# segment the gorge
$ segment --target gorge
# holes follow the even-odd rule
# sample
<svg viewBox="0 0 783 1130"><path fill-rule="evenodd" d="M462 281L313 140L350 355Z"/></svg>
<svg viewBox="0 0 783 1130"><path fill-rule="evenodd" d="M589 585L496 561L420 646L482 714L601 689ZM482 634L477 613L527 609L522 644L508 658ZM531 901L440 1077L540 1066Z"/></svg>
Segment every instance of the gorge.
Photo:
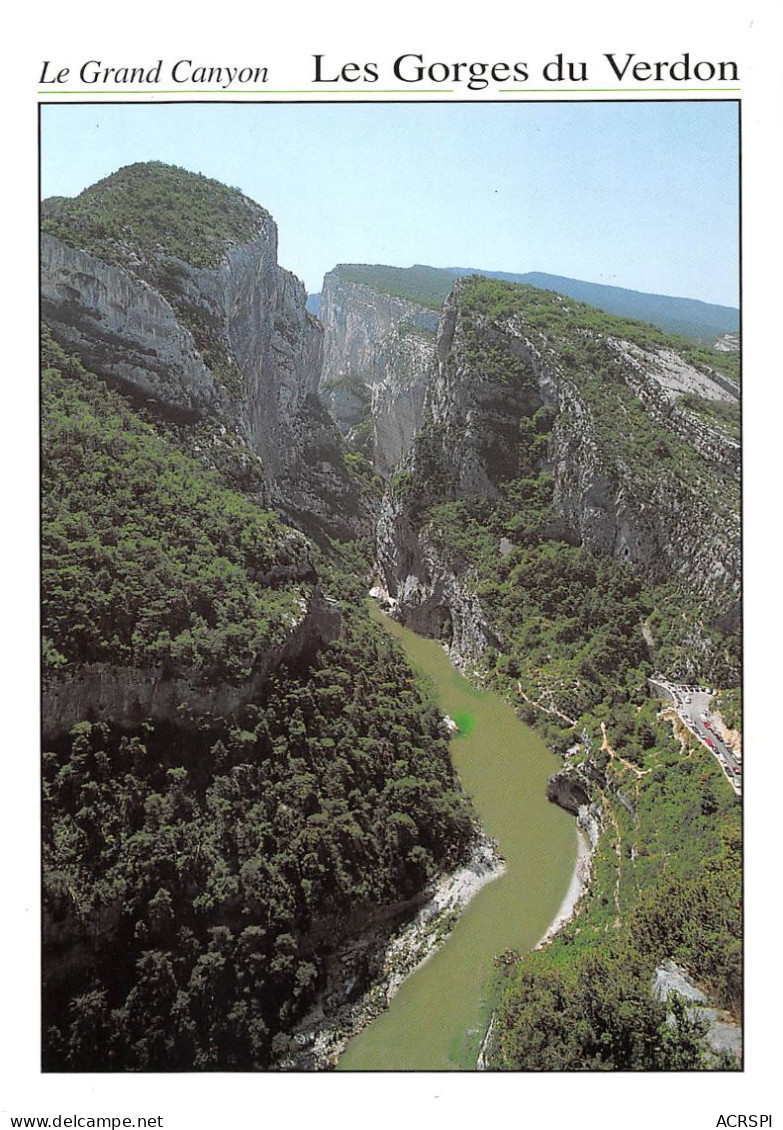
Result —
<svg viewBox="0 0 783 1130"><path fill-rule="evenodd" d="M528 956L503 942L490 992L495 1018L484 1056L494 1069L703 1068L717 1065L686 1013L671 1017L649 990L658 963L677 960L735 1015L741 997L738 811L709 757L672 731L647 693L654 670L723 688L727 712L738 713L740 561L738 357L525 284L438 271L338 266L325 279L318 320L307 312L303 284L277 264L277 230L269 213L236 190L158 162L124 168L75 198L42 205L44 761L44 1060L47 1070L250 1070L294 1063L297 1027L314 1007L338 1008L372 989L372 947L413 915L437 880L465 863L481 839L476 812L449 758L446 727L427 687L367 611L362 596L374 582L399 622L441 642L462 672L508 702L550 749L552 794L593 828L593 881L575 920L543 951ZM565 1024L545 1048L536 1034L551 1028L550 990L592 1015L589 1032ZM351 985L333 976L366 923L376 923L366 952L353 946ZM569 861L547 896L555 911L568 883ZM548 812L543 777L531 811ZM549 818L574 837L565 814L551 807Z"/></svg>

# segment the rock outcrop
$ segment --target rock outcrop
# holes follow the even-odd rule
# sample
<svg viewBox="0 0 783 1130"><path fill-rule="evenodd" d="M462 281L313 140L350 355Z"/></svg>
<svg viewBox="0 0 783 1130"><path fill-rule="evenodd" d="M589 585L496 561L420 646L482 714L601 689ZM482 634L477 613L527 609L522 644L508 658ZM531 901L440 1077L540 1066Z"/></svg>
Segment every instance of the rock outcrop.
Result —
<svg viewBox="0 0 783 1130"><path fill-rule="evenodd" d="M684 970L672 960L665 960L656 969L651 993L655 1000L668 1004L676 997L685 1002L687 1015L691 1020L704 1025L706 1043L714 1058L726 1053L741 1063L743 1050L743 1035L742 1028L727 1011L714 1006L707 995ZM670 1013L668 1021L672 1026L675 1022L674 1016Z"/></svg>
<svg viewBox="0 0 783 1130"><path fill-rule="evenodd" d="M470 302L471 280L459 280L444 307L439 326L436 358L417 441L389 485L378 529L380 570L386 590L398 600L398 615L418 626L424 609L432 627L453 616L453 607L437 609L455 593L454 585L444 586L420 517L430 504L462 499L497 499L505 481L541 470L552 476L553 500L549 535L621 561L654 582L679 578L700 599L722 594L729 604L737 601L740 576L740 532L738 508L739 444L709 415L710 407L737 399L731 383L666 346L635 344L611 333L571 324L566 299L542 293L541 302L562 307L545 330L522 310L489 316ZM531 460L521 426L543 408L550 414L542 451Z"/></svg>
<svg viewBox="0 0 783 1130"><path fill-rule="evenodd" d="M323 345L323 327L307 310L304 284L277 264L277 229L270 215L252 201L238 197L252 219L252 236L242 243L227 239L214 264L204 266L165 249L165 232L154 252L132 243L108 246L91 238L89 225L61 220L55 234L43 231L41 271L42 314L63 346L80 357L84 365L156 411L180 421L211 420L232 430L260 457L267 501L296 516L308 512L330 521L336 534L354 536L369 523L343 455L339 433L317 398ZM56 201L45 209L51 225L58 214Z"/></svg>
<svg viewBox="0 0 783 1130"><path fill-rule="evenodd" d="M320 386L321 394L344 433L351 435L367 420L371 430L368 452L376 469L386 476L406 452L421 423L424 397L434 352L438 315L436 311L413 301L378 291L366 285L348 280L337 268L325 276L319 315L325 329L324 359Z"/></svg>
<svg viewBox="0 0 783 1130"><path fill-rule="evenodd" d="M591 852L594 852L597 846L603 821L603 809L596 797L596 787L607 789L607 781L591 762L587 761L578 766L567 765L547 781L547 799L577 817L578 826L585 832L590 842Z"/></svg>
<svg viewBox="0 0 783 1130"><path fill-rule="evenodd" d="M136 394L154 399L166 412L190 418L217 408L221 400L220 390L198 351L192 334L180 324L172 304L150 285L121 267L107 263L44 232L41 237L41 311L61 344L79 355L85 367L132 389Z"/></svg>
<svg viewBox="0 0 783 1130"><path fill-rule="evenodd" d="M171 421L189 454L212 468L216 447L227 450L236 464L253 467L244 489L258 489L263 504L276 507L301 530L314 537L353 536L372 527L361 490L345 459L342 437L317 396L323 348L323 327L306 309L304 284L277 263L277 229L269 213L237 191L183 171L155 163L121 170L74 199L44 202L41 247L41 311L57 342L90 372L120 391L172 434ZM297 534L293 562L252 580L271 587L292 582L301 589L301 614L286 633L257 655L251 676L240 686L207 679L201 671L161 666L147 669L96 662L78 663L44 688L43 735L49 741L81 719L108 720L130 729L148 718L187 727L198 715L235 716L281 663L294 661L337 636L340 612L321 596L306 539ZM147 209L161 212L150 222Z"/></svg>
<svg viewBox="0 0 783 1130"><path fill-rule="evenodd" d="M464 583L442 559L425 534L416 532L404 505L390 493L383 500L378 526L378 566L396 618L406 626L423 635L443 640L448 645L451 661L466 672L476 666L487 647L498 647L499 642L486 617L476 596L468 591Z"/></svg>
<svg viewBox="0 0 783 1130"><path fill-rule="evenodd" d="M42 734L45 741L53 740L80 720L107 721L131 730L147 720L164 721L185 729L200 725L198 720L208 716L232 718L247 704L256 700L272 672L285 663L300 662L339 634L341 615L338 604L324 598L316 585L303 606L301 616L291 627L284 639L258 653L251 676L239 684L207 679L199 671L169 670L163 666L147 669L104 663L82 664L72 673L45 686L42 697Z"/></svg>

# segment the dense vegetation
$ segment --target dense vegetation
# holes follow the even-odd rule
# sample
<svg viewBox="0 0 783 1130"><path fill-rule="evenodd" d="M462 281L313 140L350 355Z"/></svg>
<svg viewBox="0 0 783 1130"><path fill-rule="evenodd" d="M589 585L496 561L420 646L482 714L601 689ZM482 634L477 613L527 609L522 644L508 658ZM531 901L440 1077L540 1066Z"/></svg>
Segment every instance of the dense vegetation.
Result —
<svg viewBox="0 0 783 1130"><path fill-rule="evenodd" d="M717 371L736 381L739 376L739 354L722 352L667 332L650 323L619 317L574 299L565 299L563 295L529 286L516 285L500 280L472 276L469 285L462 290L461 305L464 310L489 322L500 322L509 318L522 316L527 324L557 338L559 355L574 369L578 369L580 343L589 342L589 335L606 334L646 348L667 348L675 350L692 364Z"/></svg>
<svg viewBox="0 0 783 1130"><path fill-rule="evenodd" d="M76 198L54 198L43 205L42 230L59 238L69 245L87 251L108 262L133 267L141 261L154 262L162 256L175 256L195 266L204 267L216 266L229 247L248 241L258 233L268 213L237 190L195 173L159 162L149 162L126 166L86 189Z"/></svg>
<svg viewBox="0 0 783 1130"><path fill-rule="evenodd" d="M314 580L303 537L252 501L224 487L217 473L207 471L141 420L122 397L66 355L44 330L42 390L42 591L44 654L47 673L83 662L103 661L116 664L197 671L205 677L238 681L251 674L257 652L281 642L299 617Z"/></svg>
<svg viewBox="0 0 783 1130"><path fill-rule="evenodd" d="M681 1070L738 1066L733 1056L706 1054L702 1039L705 1022L676 1003L650 1000L656 967L672 959L709 991L713 1001L740 1017L742 1004L741 823L738 807L712 756L693 740L680 749L649 704L622 715L608 730L610 745L587 756L587 766L604 774L594 782L594 795L605 811L604 831L594 863L593 883L576 919L545 950L505 964L490 1059L494 1069L625 1070Z"/></svg>
<svg viewBox="0 0 783 1130"><path fill-rule="evenodd" d="M414 894L436 871L457 861L472 835L471 813L454 779L440 717L425 702L394 645L349 601L342 639L316 658L308 672L283 671L239 725L224 724L187 739L167 726L148 727L138 735L124 735L103 724L79 724L45 756L45 887L51 934L104 932L93 968L71 968L47 993L47 1066L59 1069L219 1069L264 1066L288 1047L285 1034L324 983L324 960L351 920ZM52 945L48 961L56 969L58 946Z"/></svg>
<svg viewBox="0 0 783 1130"><path fill-rule="evenodd" d="M44 769L45 1064L48 1070L208 1070L264 1067L285 1054L290 1029L325 985L328 956L358 922L416 895L431 876L457 863L474 837L471 809L452 771L443 723L389 638L369 620L362 603L363 584L349 578L368 567L361 547L334 547L330 562L257 502L230 489L224 473L206 470L194 453L201 446L169 426L145 419L44 335L43 382L43 501L45 670L50 681L90 660L194 671L206 680L243 680L252 670L255 653L291 626L316 578L344 610L339 640L276 674L238 717L192 719L187 730L174 718L123 731L110 722L83 721L45 746Z"/></svg>

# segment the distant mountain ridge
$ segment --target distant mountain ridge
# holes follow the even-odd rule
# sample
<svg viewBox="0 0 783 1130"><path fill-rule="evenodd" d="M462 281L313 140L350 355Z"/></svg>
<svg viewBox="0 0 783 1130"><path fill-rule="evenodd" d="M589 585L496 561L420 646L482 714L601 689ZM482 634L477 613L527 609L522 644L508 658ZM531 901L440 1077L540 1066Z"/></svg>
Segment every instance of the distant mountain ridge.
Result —
<svg viewBox="0 0 783 1130"><path fill-rule="evenodd" d="M439 309L450 292L455 278L476 275L553 291L616 315L654 324L667 331L707 344L714 344L721 335L736 333L740 327L739 308L708 303L699 300L644 292L535 271L521 274L460 267L438 268L417 264L409 268L359 264L340 264L334 269L344 278L402 298ZM308 310L318 316L321 295L309 295Z"/></svg>

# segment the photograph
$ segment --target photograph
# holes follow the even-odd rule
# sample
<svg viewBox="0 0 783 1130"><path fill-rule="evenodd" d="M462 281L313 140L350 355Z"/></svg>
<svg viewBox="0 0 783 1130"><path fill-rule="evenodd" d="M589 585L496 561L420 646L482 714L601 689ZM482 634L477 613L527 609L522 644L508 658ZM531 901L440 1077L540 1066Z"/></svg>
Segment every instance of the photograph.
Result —
<svg viewBox="0 0 783 1130"><path fill-rule="evenodd" d="M740 297L740 101L736 98L427 101L415 101L49 101L39 105L40 211L41 1071L46 1074L327 1072L724 1073L743 1071L742 412Z"/></svg>

